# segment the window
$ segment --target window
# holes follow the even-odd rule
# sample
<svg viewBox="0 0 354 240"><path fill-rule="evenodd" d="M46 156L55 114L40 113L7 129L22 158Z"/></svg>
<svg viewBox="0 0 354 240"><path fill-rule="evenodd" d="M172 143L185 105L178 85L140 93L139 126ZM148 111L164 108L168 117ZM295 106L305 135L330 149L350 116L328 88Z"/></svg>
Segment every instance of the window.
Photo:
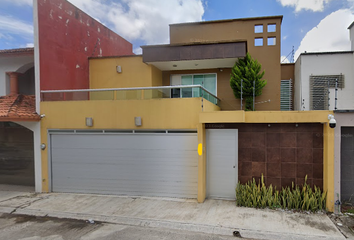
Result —
<svg viewBox="0 0 354 240"><path fill-rule="evenodd" d="M255 38L255 40L254 45L257 46L263 46L263 38Z"/></svg>
<svg viewBox="0 0 354 240"><path fill-rule="evenodd" d="M336 84L336 80L338 80L337 84L337 88L344 88L344 75L311 75L310 78L310 110L328 110L329 108L329 99L328 95L330 87L331 88L335 88Z"/></svg>
<svg viewBox="0 0 354 240"><path fill-rule="evenodd" d="M255 25L254 30L255 33L263 33L263 25Z"/></svg>
<svg viewBox="0 0 354 240"><path fill-rule="evenodd" d="M268 37L267 40L267 44L268 46L272 46L276 45L276 37Z"/></svg>
<svg viewBox="0 0 354 240"><path fill-rule="evenodd" d="M288 80L281 80L281 91L280 96L281 94L280 101L280 110L283 111L288 111L292 110L292 80L290 79Z"/></svg>
<svg viewBox="0 0 354 240"><path fill-rule="evenodd" d="M216 96L216 74L199 74L191 75L193 74L189 75L172 75L171 78L171 84L172 86L181 85L200 85ZM171 96L171 98L180 98L201 97L200 88L182 88L180 89L172 89Z"/></svg>
<svg viewBox="0 0 354 240"><path fill-rule="evenodd" d="M267 27L267 32L276 32L276 24L268 24Z"/></svg>

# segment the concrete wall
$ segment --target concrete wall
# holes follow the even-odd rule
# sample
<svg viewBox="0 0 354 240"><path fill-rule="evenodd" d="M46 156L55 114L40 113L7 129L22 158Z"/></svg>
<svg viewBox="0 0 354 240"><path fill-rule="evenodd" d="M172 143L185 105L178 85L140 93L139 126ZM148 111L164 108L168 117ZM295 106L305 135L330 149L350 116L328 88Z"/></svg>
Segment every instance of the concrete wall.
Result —
<svg viewBox="0 0 354 240"><path fill-rule="evenodd" d="M34 28L38 34L39 54L40 90L75 89L85 89L89 88L88 57L126 55L132 55L132 44L127 41L65 0L35 0L34 6L38 8L38 29ZM37 9L33 10L36 14Z"/></svg>
<svg viewBox="0 0 354 240"><path fill-rule="evenodd" d="M354 23L353 25L354 21L349 27L348 30L349 28L349 32L351 44L351 50L354 51Z"/></svg>
<svg viewBox="0 0 354 240"><path fill-rule="evenodd" d="M256 106L256 110L280 110L280 90L281 70L280 63L281 25L282 17L267 17L265 18L260 18L240 19L220 21L202 22L170 25L170 44L198 43L234 41L247 41L247 49L251 56L259 61L262 66L262 70L266 70L264 77L267 81L267 85L264 87L262 95L256 98L256 102L262 102L270 99L270 103L260 104ZM276 37L276 44L273 46L267 46L267 37ZM276 24L276 32L267 32L267 24ZM263 25L263 33L254 33L255 25ZM263 38L263 46L255 46L254 42L256 38Z"/></svg>
<svg viewBox="0 0 354 240"><path fill-rule="evenodd" d="M9 78L6 72L15 72L19 70L23 73L22 69L21 71L21 67L22 67L33 64L34 63L34 59L33 52L32 54L23 56L0 56L0 96L4 96L10 93L10 87ZM27 70L26 68L25 71Z"/></svg>
<svg viewBox="0 0 354 240"><path fill-rule="evenodd" d="M302 102L302 96L303 94L301 90L302 90L302 77L301 73L302 59L300 56L296 61L295 64L294 73L294 77L296 80L294 84L294 101L293 103L295 112L296 111L300 111L304 110L304 106Z"/></svg>
<svg viewBox="0 0 354 240"><path fill-rule="evenodd" d="M354 88L354 57L353 53L329 53L327 54L301 54L297 60L295 66L295 74L296 84L295 90L296 94L295 101L296 110L310 110L310 84L309 77L312 75L337 75L344 74L345 87L342 89L338 88L338 96L337 109L354 109L354 100L353 96ZM334 88L330 88L330 105L329 110L334 110L335 102L335 92ZM301 109L301 104L302 100L304 103Z"/></svg>

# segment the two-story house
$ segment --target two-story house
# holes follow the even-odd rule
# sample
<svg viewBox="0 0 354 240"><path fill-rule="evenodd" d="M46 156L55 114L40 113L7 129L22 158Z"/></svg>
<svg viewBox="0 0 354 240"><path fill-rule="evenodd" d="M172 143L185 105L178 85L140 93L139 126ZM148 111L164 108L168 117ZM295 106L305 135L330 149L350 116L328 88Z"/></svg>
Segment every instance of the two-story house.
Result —
<svg viewBox="0 0 354 240"><path fill-rule="evenodd" d="M195 198L201 203L207 198L219 198L234 199L237 181L244 182L264 175L266 183L279 187L302 183L307 175L309 184L319 186L328 192L327 208L333 211L334 199L333 173L334 169L334 130L328 126L328 116L333 111L282 111L282 80L292 79L291 66L282 67L279 62L280 56L281 16L275 16L177 24L170 25L170 45L143 46L143 55L133 55L131 44L65 0L35 0L34 5L35 46L34 50L36 110L40 117L40 138L37 142L39 153L34 156L36 191L96 193L106 194ZM244 57L248 52L261 63L267 82L262 95L256 98L256 112L242 111L240 100L234 98L229 82L231 70L236 60Z"/></svg>
<svg viewBox="0 0 354 240"><path fill-rule="evenodd" d="M68 12L80 11L75 9L67 10L68 4L64 0L61 9L56 6L52 20L47 12L55 6L49 1L39 1L38 10L39 53L41 96L40 113L45 115L41 122L41 143L47 147L42 150L42 177L43 191L98 193L108 194L197 198L200 203L206 198L235 198L235 188L238 181L244 182L264 175L267 184L273 184L279 188L294 183L301 184L308 174L308 183L318 185L328 192L328 208L333 209L334 200L333 181L333 130L327 124L330 111L298 112L281 111L281 81L289 70L284 69L284 75L280 63L280 36L282 16L276 16L191 23L170 25L170 45L143 46L143 55L137 55L127 52L112 52L100 41L96 44L86 44L92 33L77 38L78 52L103 53L96 55L85 54L80 62L66 49L65 40L58 37L70 32L65 26ZM265 73L264 77L268 82L261 96L256 98L256 112L241 111L241 101L234 98L229 82L231 69L237 59L244 57L247 52L260 62ZM82 19L78 28L98 25L94 20ZM56 77L56 72L63 74L68 69L78 74ZM51 50L54 44L56 53L51 54L41 49ZM58 25L53 33L49 26ZM49 41L43 34L54 36Z"/></svg>
<svg viewBox="0 0 354 240"><path fill-rule="evenodd" d="M354 128L354 100L353 96L354 86L354 22L348 27L351 44L351 51L319 52L309 52L301 53L295 64L294 109L300 111L325 110L334 110L334 117L336 121L334 154L335 158L334 173L334 181L336 200L338 195L340 200L343 202L351 201L352 205L354 202L354 165L353 156L354 144L353 140Z"/></svg>

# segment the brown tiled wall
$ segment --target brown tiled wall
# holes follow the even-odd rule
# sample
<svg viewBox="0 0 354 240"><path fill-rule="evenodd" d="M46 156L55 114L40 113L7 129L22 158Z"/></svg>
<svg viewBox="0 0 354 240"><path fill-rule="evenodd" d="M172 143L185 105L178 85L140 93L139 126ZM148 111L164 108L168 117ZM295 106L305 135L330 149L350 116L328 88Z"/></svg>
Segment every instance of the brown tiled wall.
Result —
<svg viewBox="0 0 354 240"><path fill-rule="evenodd" d="M292 182L299 184L303 183L306 175L308 175L308 184L323 187L323 128L322 124L291 124L275 124L223 124L223 128L237 128L239 137L238 141L239 145L238 151L239 171L239 180L243 183L254 178L258 181L263 173L267 185L271 184L277 186L278 189L283 186L291 186Z"/></svg>

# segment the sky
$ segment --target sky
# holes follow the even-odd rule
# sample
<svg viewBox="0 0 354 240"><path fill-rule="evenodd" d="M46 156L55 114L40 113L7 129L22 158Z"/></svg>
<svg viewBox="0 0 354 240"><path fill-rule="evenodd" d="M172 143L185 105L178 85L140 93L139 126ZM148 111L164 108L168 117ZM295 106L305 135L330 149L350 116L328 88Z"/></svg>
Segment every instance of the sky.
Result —
<svg viewBox="0 0 354 240"><path fill-rule="evenodd" d="M169 43L169 24L177 23L241 18L283 15L283 20L281 28L281 62L292 62L292 49L294 48L294 57L295 61L301 52L350 51L350 43L348 26L354 21L354 0L68 0L72 3L132 43L134 52L140 54L142 45L164 44ZM32 0L1 0L0 13L0 49L7 49L33 46L33 27Z"/></svg>

